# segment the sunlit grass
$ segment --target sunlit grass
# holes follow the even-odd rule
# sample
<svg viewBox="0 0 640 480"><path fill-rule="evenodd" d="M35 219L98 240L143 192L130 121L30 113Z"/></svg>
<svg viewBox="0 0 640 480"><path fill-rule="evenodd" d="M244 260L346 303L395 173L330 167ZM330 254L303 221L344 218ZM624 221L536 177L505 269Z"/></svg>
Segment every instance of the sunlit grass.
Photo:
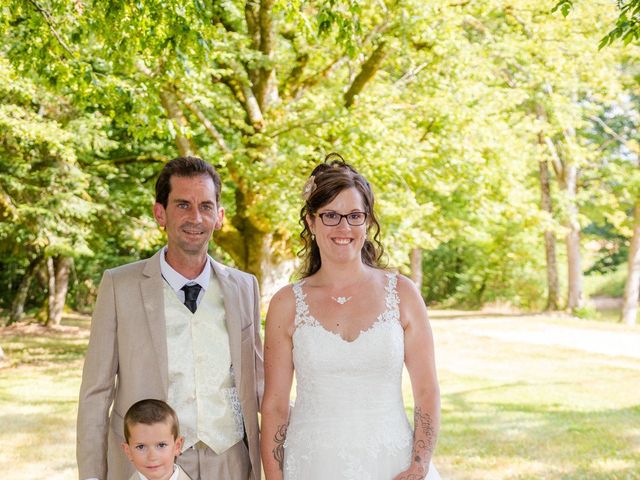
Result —
<svg viewBox="0 0 640 480"><path fill-rule="evenodd" d="M472 321L458 324L444 320L432 320L436 344L442 399L442 425L435 461L444 478L456 479L576 479L640 479L640 359L600 355L571 349L528 344L525 336L523 342L505 341L483 335L483 325L474 327ZM575 329L578 336L581 327L607 330L601 323L554 318L544 320ZM640 329L625 328L619 330L640 333ZM504 328L509 330L509 319L504 319Z"/></svg>
<svg viewBox="0 0 640 480"><path fill-rule="evenodd" d="M640 479L640 358L595 354L571 349L496 338L489 335L486 325L471 318L467 321L454 321L434 315L433 326L442 396L442 427L434 460L444 479L463 480L593 479L598 480ZM0 344L9 358L9 366L0 369L0 465L4 480L46 479L69 480L77 478L75 459L75 423L82 362L87 340L86 323L75 320L73 328L43 335L40 330L0 331ZM507 317L496 320L505 331L525 334L527 322L539 329L551 324L574 329L579 336L581 330L640 334L640 328L561 318L538 317L519 318L518 323ZM408 416L412 418L410 383L405 379Z"/></svg>
<svg viewBox="0 0 640 480"><path fill-rule="evenodd" d="M5 480L47 479L64 480L77 478L75 459L75 421L82 363L87 340L85 320L83 329L65 328L45 333L36 326L22 326L18 329L4 330L0 336L0 343L8 359L5 367L0 370L0 440L3 446L0 450L0 469Z"/></svg>

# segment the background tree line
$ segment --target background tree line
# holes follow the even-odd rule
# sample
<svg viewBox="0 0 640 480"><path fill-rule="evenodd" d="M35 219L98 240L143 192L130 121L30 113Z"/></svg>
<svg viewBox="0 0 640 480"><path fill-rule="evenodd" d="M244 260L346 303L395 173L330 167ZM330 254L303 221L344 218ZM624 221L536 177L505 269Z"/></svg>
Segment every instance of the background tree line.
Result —
<svg viewBox="0 0 640 480"><path fill-rule="evenodd" d="M525 0L466 2L320 0L184 1L10 0L0 8L0 302L9 323L19 320L27 307L37 310L43 322L58 323L64 306L88 309L103 269L152 254L164 241L151 216L153 182L163 163L176 155L197 154L221 170L227 220L215 239L214 254L258 276L266 299L294 273L299 229L300 190L313 165L331 151L338 151L373 181L378 199L389 263L421 280L426 301L476 306L489 302L506 302L525 309L584 309L584 272L603 271L635 265L640 237L637 46L616 42L598 51L599 41L619 23L620 11L610 3ZM630 306L636 306L638 275L628 281ZM635 323L635 309L626 317Z"/></svg>

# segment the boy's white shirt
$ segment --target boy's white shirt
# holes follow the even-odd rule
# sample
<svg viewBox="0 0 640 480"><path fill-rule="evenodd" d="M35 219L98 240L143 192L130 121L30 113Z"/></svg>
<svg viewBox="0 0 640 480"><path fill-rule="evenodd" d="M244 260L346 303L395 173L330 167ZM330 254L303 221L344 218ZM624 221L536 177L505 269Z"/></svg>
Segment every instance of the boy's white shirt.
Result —
<svg viewBox="0 0 640 480"><path fill-rule="evenodd" d="M177 480L180 472L180 467L176 464L174 464L174 468L173 473L169 480ZM138 471L136 471L138 474L141 480L149 480L143 474Z"/></svg>

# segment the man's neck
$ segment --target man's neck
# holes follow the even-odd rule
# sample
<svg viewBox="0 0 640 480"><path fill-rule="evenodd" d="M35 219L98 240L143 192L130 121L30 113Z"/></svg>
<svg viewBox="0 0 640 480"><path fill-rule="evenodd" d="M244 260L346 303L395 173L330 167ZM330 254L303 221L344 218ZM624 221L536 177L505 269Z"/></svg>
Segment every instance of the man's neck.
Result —
<svg viewBox="0 0 640 480"><path fill-rule="evenodd" d="M197 277L202 272L207 261L208 257L206 252L196 255L178 255L172 250L168 248L165 254L165 258L168 264L177 272L186 278L191 280Z"/></svg>

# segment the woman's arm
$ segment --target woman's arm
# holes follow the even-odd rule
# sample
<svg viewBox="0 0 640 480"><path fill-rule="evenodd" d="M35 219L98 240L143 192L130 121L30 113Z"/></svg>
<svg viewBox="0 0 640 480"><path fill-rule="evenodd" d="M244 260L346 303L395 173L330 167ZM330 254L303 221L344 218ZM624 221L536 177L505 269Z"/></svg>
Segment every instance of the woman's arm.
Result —
<svg viewBox="0 0 640 480"><path fill-rule="evenodd" d="M394 480L415 480L424 479L428 472L431 459L435 449L440 422L440 397L435 362L433 338L428 319L427 310L423 300L415 285L407 277L398 276L398 291L400 298L401 321L405 330L404 338L405 344L405 363L410 377L414 399L414 436L411 465L407 470L396 476Z"/></svg>
<svg viewBox="0 0 640 480"><path fill-rule="evenodd" d="M292 335L294 327L295 302L290 285L282 289L273 297L270 303L266 319L264 355L265 379L265 391L261 411L262 416L261 439L261 453L264 471L267 480L281 480L283 476L284 448L289 416L290 392L293 378Z"/></svg>

